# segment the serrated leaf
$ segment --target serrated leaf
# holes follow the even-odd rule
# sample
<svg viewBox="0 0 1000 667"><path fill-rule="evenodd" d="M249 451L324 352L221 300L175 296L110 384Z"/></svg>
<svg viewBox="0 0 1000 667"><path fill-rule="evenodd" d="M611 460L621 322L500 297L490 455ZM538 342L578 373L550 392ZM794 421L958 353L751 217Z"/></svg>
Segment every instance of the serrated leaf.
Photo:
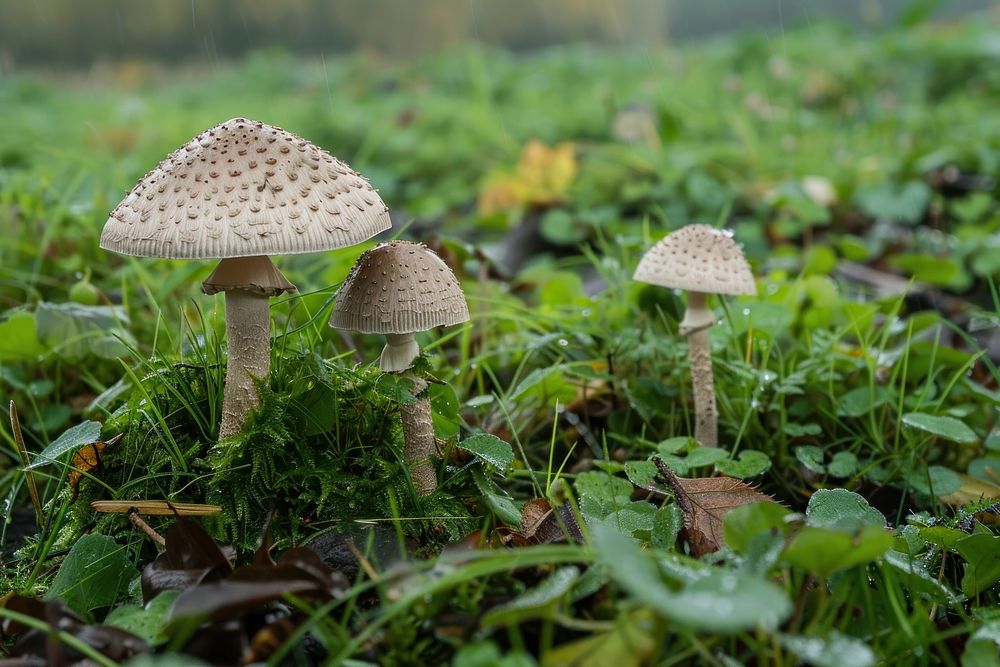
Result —
<svg viewBox="0 0 1000 667"><path fill-rule="evenodd" d="M771 498L759 492L753 487L739 480L728 477L700 478L681 478L676 476L665 466L660 465L659 469L674 493L678 503L684 513L685 521L684 536L691 546L693 555L698 556L719 550L725 542L723 520L726 513L734 507L762 501L771 501Z"/></svg>
<svg viewBox="0 0 1000 667"><path fill-rule="evenodd" d="M514 462L514 451L509 443L494 435L486 433L477 433L458 443L458 447L471 453L478 458L502 471L507 469Z"/></svg>

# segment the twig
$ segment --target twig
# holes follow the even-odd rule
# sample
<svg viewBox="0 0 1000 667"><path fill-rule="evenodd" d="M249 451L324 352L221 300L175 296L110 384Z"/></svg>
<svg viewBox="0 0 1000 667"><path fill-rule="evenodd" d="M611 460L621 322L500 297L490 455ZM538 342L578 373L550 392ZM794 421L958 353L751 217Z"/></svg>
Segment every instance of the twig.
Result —
<svg viewBox="0 0 1000 667"><path fill-rule="evenodd" d="M128 517L131 522L151 539L162 546L166 545L165 539L140 517L139 511L135 508L132 508L128 513Z"/></svg>
<svg viewBox="0 0 1000 667"><path fill-rule="evenodd" d="M353 542L353 540L348 538L344 541L346 545L358 562L359 565L373 582L378 582L381 578L370 562L360 551Z"/></svg>
<svg viewBox="0 0 1000 667"><path fill-rule="evenodd" d="M33 473L26 469L30 462L24 440L15 403L12 399L9 404L9 413L12 432L20 457L22 464L25 469L23 471L28 488L29 494L36 516L37 525L40 527L44 524L44 517L40 500L33 474Z"/></svg>

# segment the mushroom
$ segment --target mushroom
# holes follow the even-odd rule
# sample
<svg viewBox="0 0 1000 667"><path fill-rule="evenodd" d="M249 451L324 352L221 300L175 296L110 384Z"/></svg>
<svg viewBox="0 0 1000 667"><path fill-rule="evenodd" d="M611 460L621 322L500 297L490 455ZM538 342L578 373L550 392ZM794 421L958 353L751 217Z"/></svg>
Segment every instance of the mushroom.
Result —
<svg viewBox="0 0 1000 667"><path fill-rule="evenodd" d="M311 253L354 245L392 227L387 207L365 179L341 161L311 143L280 128L237 117L205 131L174 152L141 179L112 212L102 232L99 246L109 251L143 257L198 259L222 259L202 288L207 295L225 291L228 358L219 440L239 433L249 411L260 403L253 379L267 377L270 360L269 297L296 289L271 262L268 255Z"/></svg>
<svg viewBox="0 0 1000 667"><path fill-rule="evenodd" d="M469 320L469 312L463 292L453 272L433 251L421 244L394 240L362 253L338 291L329 324L337 328L385 335L387 341L379 360L379 368L384 372L406 373L420 352L414 334L434 327L455 325ZM405 445L405 458L410 468L414 487L419 495L427 495L437 487L436 467L433 460L437 453L426 380L407 373L413 381L413 392L418 400L400 406Z"/></svg>
<svg viewBox="0 0 1000 667"><path fill-rule="evenodd" d="M688 291L687 307L680 325L680 333L687 336L695 407L695 437L703 446L718 447L717 414L708 334L708 330L717 319L707 305L707 294L756 294L756 286L749 266L740 248L732 238L731 233L702 224L684 226L658 242L644 254L634 274L634 279L641 282Z"/></svg>

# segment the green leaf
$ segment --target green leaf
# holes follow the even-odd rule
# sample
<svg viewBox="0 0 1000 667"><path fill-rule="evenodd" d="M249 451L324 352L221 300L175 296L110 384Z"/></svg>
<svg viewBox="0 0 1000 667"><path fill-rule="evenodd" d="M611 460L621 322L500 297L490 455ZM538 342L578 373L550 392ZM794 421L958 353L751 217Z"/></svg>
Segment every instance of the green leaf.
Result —
<svg viewBox="0 0 1000 667"><path fill-rule="evenodd" d="M857 471L858 465L857 457L853 453L845 451L835 453L827 467L827 471L832 477L843 478L849 477Z"/></svg>
<svg viewBox="0 0 1000 667"><path fill-rule="evenodd" d="M912 471L908 477L908 481L911 487L924 494L939 496L945 496L956 492L962 488L962 481L959 475L951 469L942 466L934 465L926 468L918 468Z"/></svg>
<svg viewBox="0 0 1000 667"><path fill-rule="evenodd" d="M652 485L658 473L655 465L652 461L646 460L644 461L627 461L624 465L624 471L629 480L638 487L646 488Z"/></svg>
<svg viewBox="0 0 1000 667"><path fill-rule="evenodd" d="M167 590L161 593L151 600L144 608L136 605L123 605L112 610L104 620L104 624L118 627L133 633L144 639L152 646L160 645L167 639L164 630L167 623L169 611L175 599L180 595L180 591Z"/></svg>
<svg viewBox="0 0 1000 667"><path fill-rule="evenodd" d="M433 427L436 434L446 440L458 435L461 425L461 420L459 416L459 401L452 385L446 384L431 383L426 390L431 403Z"/></svg>
<svg viewBox="0 0 1000 667"><path fill-rule="evenodd" d="M610 575L635 598L666 618L701 631L724 633L737 632L757 627L772 628L780 624L791 612L791 604L784 592L770 581L750 575L717 569L713 575L693 581L676 594L663 581L653 559L639 549L635 543L610 526L596 524L590 532L599 558L608 566Z"/></svg>
<svg viewBox="0 0 1000 667"><path fill-rule="evenodd" d="M6 321L0 322L0 362L32 360L44 353L45 349L39 341L36 329L35 317L32 313L25 311L18 311L9 316Z"/></svg>
<svg viewBox="0 0 1000 667"><path fill-rule="evenodd" d="M961 667L1000 667L1000 620L994 619L984 623L971 635L966 643L961 659Z"/></svg>
<svg viewBox="0 0 1000 667"><path fill-rule="evenodd" d="M953 605L958 604L961 598L944 583L938 580L937 573L928 571L922 558L911 556L905 553L891 549L883 555L883 563L901 573L911 590L926 594L938 602Z"/></svg>
<svg viewBox="0 0 1000 667"><path fill-rule="evenodd" d="M471 469L473 479L486 505L500 520L509 525L520 528L521 518L521 513L511 498L487 476L481 465L474 465Z"/></svg>
<svg viewBox="0 0 1000 667"><path fill-rule="evenodd" d="M779 643L803 661L815 667L869 667L876 663L876 656L870 647L862 641L841 633L832 629L825 638L810 636L778 635Z"/></svg>
<svg viewBox="0 0 1000 667"><path fill-rule="evenodd" d="M27 466L25 470L31 470L52 463L62 455L84 445L99 441L102 425L97 421L86 421L69 428L39 454L34 462Z"/></svg>
<svg viewBox="0 0 1000 667"><path fill-rule="evenodd" d="M808 526L801 530L792 540L782 555L782 560L808 571L827 576L839 570L874 561L892 547L895 538L885 529L868 524L855 534L836 530Z"/></svg>
<svg viewBox="0 0 1000 667"><path fill-rule="evenodd" d="M852 532L864 526L872 526L884 529L887 525L885 517L877 510L871 507L863 497L856 493L843 489L817 490L811 497L806 510L807 522L810 526Z"/></svg>
<svg viewBox="0 0 1000 667"><path fill-rule="evenodd" d="M984 534L974 534L957 541L956 548L959 553L967 562L966 568L961 582L962 592L971 597L977 595L991 587L1000 580L1000 537Z"/></svg>
<svg viewBox="0 0 1000 667"><path fill-rule="evenodd" d="M76 542L63 562L45 598L57 598L85 618L94 619L93 611L112 605L127 588L129 581L138 575L137 571L131 566L125 547L118 545L114 539L108 536L90 534L82 537Z"/></svg>
<svg viewBox="0 0 1000 667"><path fill-rule="evenodd" d="M490 609L482 618L480 624L485 628L512 625L532 620L551 618L560 601L565 597L579 577L580 571L576 566L567 566L559 569L534 588L520 595L511 601Z"/></svg>
<svg viewBox="0 0 1000 667"><path fill-rule="evenodd" d="M458 447L472 454L501 471L505 470L514 462L514 451L509 443L494 435L486 433L477 433L458 443Z"/></svg>
<svg viewBox="0 0 1000 667"><path fill-rule="evenodd" d="M742 479L753 477L762 474L771 467L771 459L761 451L747 449L740 452L738 461L730 459L718 461L715 466L718 471L729 476Z"/></svg>
<svg viewBox="0 0 1000 667"><path fill-rule="evenodd" d="M65 358L71 360L79 360L92 355L107 359L112 359L128 355L129 346L134 346L135 341L127 329L129 322L125 310L118 306L89 306L73 303L58 303L40 302L35 313L38 339Z"/></svg>
<svg viewBox="0 0 1000 667"><path fill-rule="evenodd" d="M796 457L805 468L810 471L819 474L823 474L826 469L823 461L825 456L823 450L817 446L809 445L795 447L794 453Z"/></svg>
<svg viewBox="0 0 1000 667"><path fill-rule="evenodd" d="M890 397L888 390L880 386L876 386L874 390L868 387L858 387L843 394L837 401L837 416L860 417L868 414L876 408L886 403Z"/></svg>
<svg viewBox="0 0 1000 667"><path fill-rule="evenodd" d="M723 519L725 542L738 553L744 553L748 548L755 537L762 534L786 534L790 531L790 527L784 519L790 514L789 510L773 502L758 502L752 504L737 506L727 512Z"/></svg>
<svg viewBox="0 0 1000 667"><path fill-rule="evenodd" d="M913 180L899 185L887 182L862 187L857 191L856 200L861 209L873 217L900 221L911 224L919 222L930 201L932 192L927 184L922 181Z"/></svg>
<svg viewBox="0 0 1000 667"><path fill-rule="evenodd" d="M654 516L652 533L650 542L654 548L670 550L675 546L680 531L683 527L684 521L683 511L677 504L668 504L657 510Z"/></svg>
<svg viewBox="0 0 1000 667"><path fill-rule="evenodd" d="M976 434L964 423L952 417L913 412L906 414L902 417L902 422L905 426L925 432L947 440L962 444L972 444L978 441Z"/></svg>
<svg viewBox="0 0 1000 667"><path fill-rule="evenodd" d="M580 221L575 220L571 214L563 209L552 209L546 213L541 222L539 230L542 237L554 245L577 245L586 239L589 235L591 230L589 226Z"/></svg>

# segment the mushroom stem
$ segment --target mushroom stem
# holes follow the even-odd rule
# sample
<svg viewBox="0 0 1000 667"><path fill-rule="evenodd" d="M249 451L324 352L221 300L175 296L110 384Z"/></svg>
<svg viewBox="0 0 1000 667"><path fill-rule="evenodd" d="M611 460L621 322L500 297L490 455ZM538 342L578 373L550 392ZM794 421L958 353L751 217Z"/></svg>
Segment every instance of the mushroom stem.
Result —
<svg viewBox="0 0 1000 667"><path fill-rule="evenodd" d="M426 390L428 383L424 380L410 375L413 381L413 392L417 399L415 403L400 403L400 409L405 445L404 449L405 459L409 467L414 487L418 495L425 496L433 492L437 485L437 472L435 462L438 453L434 433L429 396Z"/></svg>
<svg viewBox="0 0 1000 667"><path fill-rule="evenodd" d="M385 334L387 342L382 351L379 361L379 369L385 372L402 372L409 368L414 360L419 354L419 348L413 333L403 334Z"/></svg>
<svg viewBox="0 0 1000 667"><path fill-rule="evenodd" d="M695 437L704 447L718 447L717 418L717 410L708 331L716 319L708 307L705 292L688 292L688 302L685 316L680 326L680 333L687 335L695 408Z"/></svg>
<svg viewBox="0 0 1000 667"><path fill-rule="evenodd" d="M226 290L226 328L228 356L219 439L221 440L239 433L249 412L260 404L253 377L261 378L268 376L270 357L270 339L269 296L253 293L241 289Z"/></svg>

